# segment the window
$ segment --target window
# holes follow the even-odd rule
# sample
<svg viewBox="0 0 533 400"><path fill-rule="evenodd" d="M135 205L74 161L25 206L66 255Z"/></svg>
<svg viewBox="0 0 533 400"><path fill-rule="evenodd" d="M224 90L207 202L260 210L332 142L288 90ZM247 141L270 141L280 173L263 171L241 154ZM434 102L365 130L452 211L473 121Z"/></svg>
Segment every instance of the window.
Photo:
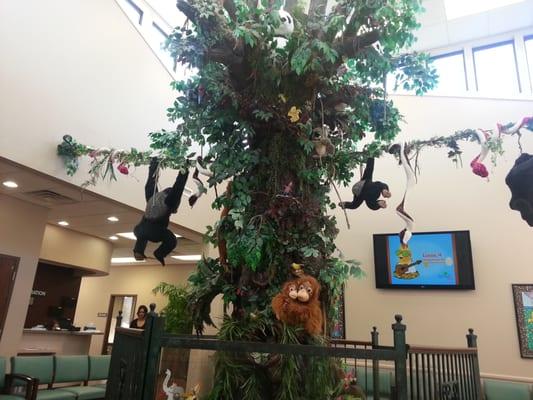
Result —
<svg viewBox="0 0 533 400"><path fill-rule="evenodd" d="M131 20L136 22L140 25L142 24L143 16L143 12L140 7L131 0L126 0L124 9L128 16Z"/></svg>
<svg viewBox="0 0 533 400"><path fill-rule="evenodd" d="M432 58L434 67L436 68L439 77L438 80L438 86L430 93L437 94L458 94L463 93L468 90L466 74L464 51L459 51L451 53L436 56Z"/></svg>
<svg viewBox="0 0 533 400"><path fill-rule="evenodd" d="M449 20L479 13L522 2L525 0L444 0L447 18Z"/></svg>
<svg viewBox="0 0 533 400"><path fill-rule="evenodd" d="M473 49L474 63L477 90L482 94L499 95L507 95L511 94L515 95L521 92L520 83L518 73L514 41L507 41Z"/></svg>
<svg viewBox="0 0 533 400"><path fill-rule="evenodd" d="M526 53L529 71L529 75L531 87L530 88L533 93L533 35L524 38L525 43Z"/></svg>
<svg viewBox="0 0 533 400"><path fill-rule="evenodd" d="M168 38L168 36L162 28L157 24L153 21L151 34L154 45L153 46L157 51L159 57L164 64L172 70L176 71L176 65L169 52L165 48L166 41Z"/></svg>

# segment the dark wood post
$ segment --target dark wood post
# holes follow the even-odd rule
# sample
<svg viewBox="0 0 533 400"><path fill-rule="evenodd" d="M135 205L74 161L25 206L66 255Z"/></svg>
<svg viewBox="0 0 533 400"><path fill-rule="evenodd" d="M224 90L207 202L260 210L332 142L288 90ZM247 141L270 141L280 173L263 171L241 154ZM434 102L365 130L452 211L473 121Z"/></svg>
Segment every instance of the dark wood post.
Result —
<svg viewBox="0 0 533 400"><path fill-rule="evenodd" d="M122 317L123 311L121 310L119 310L116 319L116 324L115 329L121 327L121 322L122 324L123 315Z"/></svg>
<svg viewBox="0 0 533 400"><path fill-rule="evenodd" d="M394 337L394 346L397 356L395 363L395 389L397 396L397 400L407 400L407 359L408 347L406 344L406 325L401 323L403 318L401 315L396 315L395 318L396 322L392 326Z"/></svg>
<svg viewBox="0 0 533 400"><path fill-rule="evenodd" d="M373 386L373 393L374 399L379 400L380 396L380 387L379 360L375 359L372 362ZM377 331L377 327L373 326L371 334L371 338L372 348L375 349L379 346L379 332Z"/></svg>
<svg viewBox="0 0 533 400"><path fill-rule="evenodd" d="M156 305L153 303L149 305L150 310L145 330L145 345L147 350L146 359L146 364L143 387L143 400L153 400L156 388L155 387L157 380L159 362L161 350L161 339L164 329L164 319L158 316L155 311Z"/></svg>
<svg viewBox="0 0 533 400"><path fill-rule="evenodd" d="M482 397L481 383L479 363L478 355L477 351L472 357L472 371L475 388L476 399L481 399ZM469 348L473 348L477 349L477 336L472 328L469 328L468 331L469 332L466 336L467 340L467 345Z"/></svg>

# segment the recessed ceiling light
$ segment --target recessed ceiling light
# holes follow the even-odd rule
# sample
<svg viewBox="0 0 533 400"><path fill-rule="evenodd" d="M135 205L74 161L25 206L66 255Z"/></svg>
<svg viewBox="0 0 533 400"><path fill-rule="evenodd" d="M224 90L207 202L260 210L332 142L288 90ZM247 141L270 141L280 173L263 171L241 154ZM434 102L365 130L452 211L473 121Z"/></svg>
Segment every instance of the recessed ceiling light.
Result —
<svg viewBox="0 0 533 400"><path fill-rule="evenodd" d="M16 182L12 181L4 181L2 184L7 187L10 188L17 188L18 186L18 184Z"/></svg>
<svg viewBox="0 0 533 400"><path fill-rule="evenodd" d="M136 240L136 238L133 232L124 232L120 233L117 233L116 235L124 238L132 240Z"/></svg>
<svg viewBox="0 0 533 400"><path fill-rule="evenodd" d="M111 258L111 264L130 263L142 263L146 261L144 260L139 261L132 257L115 257Z"/></svg>
<svg viewBox="0 0 533 400"><path fill-rule="evenodd" d="M119 220L120 219L115 216L111 216L107 218L108 221L113 222L118 222Z"/></svg>
<svg viewBox="0 0 533 400"><path fill-rule="evenodd" d="M113 241L115 241L119 239L119 237L115 235L111 235L113 236L109 236L109 239Z"/></svg>
<svg viewBox="0 0 533 400"><path fill-rule="evenodd" d="M69 226L69 223L66 221L60 221L59 220L58 225L65 226Z"/></svg>
<svg viewBox="0 0 533 400"><path fill-rule="evenodd" d="M115 235L128 239L133 240L137 240L137 239L133 232L120 232L122 233L118 233ZM178 238L180 238L183 236L176 234L174 235Z"/></svg>
<svg viewBox="0 0 533 400"><path fill-rule="evenodd" d="M201 260L202 256L200 255L182 255L178 256L172 256L172 258L183 261L197 261Z"/></svg>

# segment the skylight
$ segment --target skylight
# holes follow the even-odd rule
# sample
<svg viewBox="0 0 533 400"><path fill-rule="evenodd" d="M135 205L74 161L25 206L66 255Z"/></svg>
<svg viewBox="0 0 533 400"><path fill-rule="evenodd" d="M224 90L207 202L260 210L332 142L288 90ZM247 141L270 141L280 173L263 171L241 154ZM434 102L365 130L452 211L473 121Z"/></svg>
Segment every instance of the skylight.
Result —
<svg viewBox="0 0 533 400"><path fill-rule="evenodd" d="M495 9L518 3L525 1L523 0L467 0L469 1L461 0L444 0L446 9L446 12L448 20L454 19L470 15L476 14Z"/></svg>

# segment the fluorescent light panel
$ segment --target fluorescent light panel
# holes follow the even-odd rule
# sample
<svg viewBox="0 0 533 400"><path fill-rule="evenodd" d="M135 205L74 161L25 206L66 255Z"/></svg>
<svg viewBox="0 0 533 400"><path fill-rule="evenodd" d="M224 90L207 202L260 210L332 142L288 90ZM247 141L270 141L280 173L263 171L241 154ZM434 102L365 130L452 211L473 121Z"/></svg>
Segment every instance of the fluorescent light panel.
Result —
<svg viewBox="0 0 533 400"><path fill-rule="evenodd" d="M523 0L467 0L469 1L461 0L445 0L445 4L447 19L450 20L484 12L495 9L518 3L525 1Z"/></svg>
<svg viewBox="0 0 533 400"><path fill-rule="evenodd" d="M134 257L114 257L110 259L112 264L131 263L141 263L145 262L145 260L139 261L134 258Z"/></svg>
<svg viewBox="0 0 533 400"><path fill-rule="evenodd" d="M172 256L172 258L183 261L197 261L201 260L202 255L181 255L179 256Z"/></svg>
<svg viewBox="0 0 533 400"><path fill-rule="evenodd" d="M121 233L117 233L116 235L124 238L132 240L136 240L136 238L133 232L123 232ZM176 234L174 235L178 238L180 238L183 236Z"/></svg>
<svg viewBox="0 0 533 400"><path fill-rule="evenodd" d="M58 225L65 226L69 226L69 223L68 222L63 220L64 221L60 221L59 220Z"/></svg>
<svg viewBox="0 0 533 400"><path fill-rule="evenodd" d="M113 222L118 222L119 220L120 219L115 216L109 216L107 219L108 221Z"/></svg>
<svg viewBox="0 0 533 400"><path fill-rule="evenodd" d="M7 180L9 181L4 181L2 184L7 187L10 188L17 188L18 186L19 185L16 182L12 181Z"/></svg>

